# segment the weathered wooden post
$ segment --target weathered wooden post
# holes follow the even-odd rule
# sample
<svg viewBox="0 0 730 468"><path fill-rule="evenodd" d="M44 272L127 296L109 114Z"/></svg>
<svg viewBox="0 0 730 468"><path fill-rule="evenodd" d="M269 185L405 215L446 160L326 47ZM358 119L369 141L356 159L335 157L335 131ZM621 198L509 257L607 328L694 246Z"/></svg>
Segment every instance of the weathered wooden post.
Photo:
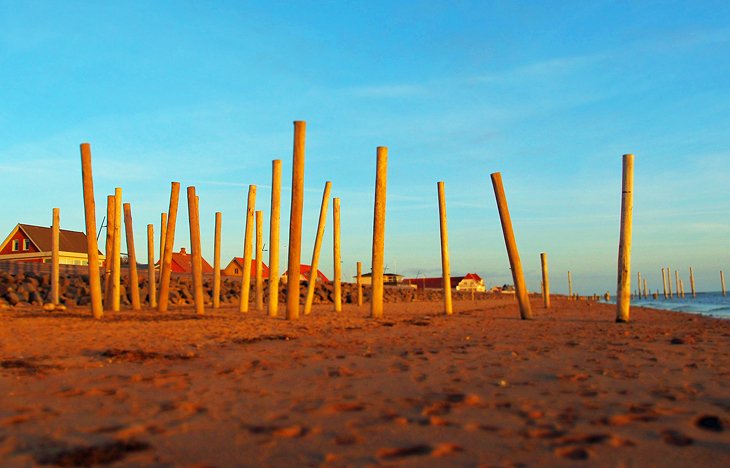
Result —
<svg viewBox="0 0 730 468"><path fill-rule="evenodd" d="M496 172L491 174L491 178L501 222L504 237L509 260L511 267L513 280L515 284L515 294L519 304L521 319L525 320L532 318L531 309L528 292L525 284L523 271L513 230L507 202L500 173Z"/></svg>
<svg viewBox="0 0 730 468"><path fill-rule="evenodd" d="M618 254L617 295L617 311L616 322L621 323L625 323L629 321L630 309L630 269L632 234L633 188L633 182L634 154L624 154L623 159L622 196L620 223L620 236Z"/></svg>
<svg viewBox="0 0 730 468"><path fill-rule="evenodd" d="M678 299L681 295L681 292L679 275L678 270L675 270L675 289L677 297Z"/></svg>
<svg viewBox="0 0 730 468"><path fill-rule="evenodd" d="M570 271L567 272L568 282L569 296L569 300L573 300L573 295L572 280L572 276Z"/></svg>
<svg viewBox="0 0 730 468"><path fill-rule="evenodd" d="M165 250L165 246L167 227L168 222L167 217L167 212L163 212L161 215L160 239L160 256L159 261L161 266L162 264Z"/></svg>
<svg viewBox="0 0 730 468"><path fill-rule="evenodd" d="M648 299L648 295L647 280L645 276L643 279L643 294L645 299Z"/></svg>
<svg viewBox="0 0 730 468"><path fill-rule="evenodd" d="M304 307L304 315L310 315L318 276L318 265L322 241L325 228L329 197L330 197L331 185L331 181L326 181L321 204L316 236L312 254L311 267Z"/></svg>
<svg viewBox="0 0 730 468"><path fill-rule="evenodd" d="M696 296L695 283L694 278L693 271L692 267L689 267L689 271L690 283L692 297L695 298Z"/></svg>
<svg viewBox="0 0 730 468"><path fill-rule="evenodd" d="M358 261L356 265L357 269L356 283L357 285L357 304L359 307L362 306L363 301L362 284L362 262Z"/></svg>
<svg viewBox="0 0 730 468"><path fill-rule="evenodd" d="M438 181L437 187L441 248L442 272L442 283L444 298L444 310L446 315L450 315L453 313L451 289L450 262L448 248L448 233L447 216L445 196L445 187L443 181Z"/></svg>
<svg viewBox="0 0 730 468"><path fill-rule="evenodd" d="M59 305L59 261L60 239L60 208L53 208L52 213L52 236L51 240L52 248L52 256L51 260L52 264L51 275L51 303L55 305Z"/></svg>
<svg viewBox="0 0 730 468"><path fill-rule="evenodd" d="M372 318L379 318L383 316L383 296L384 254L386 207L387 177L387 163L388 151L387 147L377 147L377 152L376 175L374 209L371 274L371 302L370 306Z"/></svg>
<svg viewBox="0 0 730 468"><path fill-rule="evenodd" d="M161 262L160 288L158 302L158 312L165 312L168 310L172 255L174 247L174 239L179 198L179 192L180 186L179 182L171 182L171 191L170 202L165 234L164 251Z"/></svg>
<svg viewBox="0 0 730 468"><path fill-rule="evenodd" d="M187 193L191 254L191 258L193 281L193 294L196 314L201 315L205 313L204 304L202 270L202 260L199 217L198 200L196 194L196 190L194 186L187 186Z"/></svg>
<svg viewBox="0 0 730 468"><path fill-rule="evenodd" d="M239 308L239 312L248 312L249 308L249 302L251 278L252 250L254 231L254 217L256 198L256 191L257 189L255 185L249 185L246 216L244 245L243 262L243 270L241 280L241 290Z"/></svg>
<svg viewBox="0 0 730 468"><path fill-rule="evenodd" d="M299 318L299 298L301 255L302 218L304 195L305 140L306 130L306 121L294 121L294 136L291 203L290 218L288 262L287 271L287 303L286 316L287 320L295 320Z"/></svg>
<svg viewBox="0 0 730 468"><path fill-rule="evenodd" d="M333 290L334 308L335 312L342 312L341 282L341 250L340 227L340 198L333 198L333 257L334 267Z"/></svg>
<svg viewBox="0 0 730 468"><path fill-rule="evenodd" d="M155 248L154 229L153 224L147 224L147 239L148 261L148 288L149 304L151 308L157 308L157 293L156 282L157 282L155 270Z"/></svg>
<svg viewBox="0 0 730 468"><path fill-rule="evenodd" d="M641 299L642 298L641 289L642 282L641 277L641 273L639 272L637 272L637 295L638 299Z"/></svg>
<svg viewBox="0 0 730 468"><path fill-rule="evenodd" d="M214 253L214 271L213 294L213 308L216 309L220 308L221 269L221 257L220 259L221 251L221 236L222 212L216 212L215 217Z"/></svg>
<svg viewBox="0 0 730 468"><path fill-rule="evenodd" d="M87 249L89 273L89 281L92 313L96 319L103 317L103 311L101 291L101 284L99 266L99 255L96 233L96 225L95 204L93 186L93 179L91 159L91 152L89 143L83 143L80 145L82 168L82 177L86 232L87 242Z"/></svg>
<svg viewBox="0 0 730 468"><path fill-rule="evenodd" d="M550 307L550 298L549 277L547 255L547 253L541 253L540 256L541 260L542 274L542 287L544 307L548 310Z"/></svg>
<svg viewBox="0 0 730 468"><path fill-rule="evenodd" d="M682 298L685 298L685 292L683 283L683 279L680 278L679 280L679 284L680 292Z"/></svg>
<svg viewBox="0 0 730 468"><path fill-rule="evenodd" d="M125 232L128 255L128 264L130 291L132 306L133 310L141 310L141 305L139 289L139 283L133 229L133 223L130 203L123 203L124 216Z"/></svg>
<svg viewBox="0 0 730 468"><path fill-rule="evenodd" d="M270 317L276 317L278 314L279 290L279 254L280 232L280 205L282 170L282 160L272 160L272 167L271 209L270 219L269 246L269 275L268 284L269 288L268 297L268 313Z"/></svg>
<svg viewBox="0 0 730 468"><path fill-rule="evenodd" d="M111 310L112 298L111 284L113 264L112 257L114 237L115 201L114 195L107 195L107 216L105 253L104 270L105 268L104 287L104 294L103 305L106 310Z"/></svg>
<svg viewBox="0 0 730 468"><path fill-rule="evenodd" d="M725 282L724 273L721 269L720 274L721 286L722 296L726 296L726 291Z"/></svg>
<svg viewBox="0 0 730 468"><path fill-rule="evenodd" d="M255 211L256 233L256 245L255 268L255 280L256 284L255 295L255 306L257 311L263 311L264 306L263 275L263 267L262 263L263 253L263 211Z"/></svg>
<svg viewBox="0 0 730 468"><path fill-rule="evenodd" d="M667 277L667 287L669 299L670 298L674 297L673 296L672 284L671 271L670 267L666 267Z"/></svg>
<svg viewBox="0 0 730 468"><path fill-rule="evenodd" d="M663 295L665 299L669 296L667 294L667 290L666 275L665 270L662 266L661 271L663 287Z"/></svg>
<svg viewBox="0 0 730 468"><path fill-rule="evenodd" d="M115 190L115 212L114 227L113 250L112 293L112 310L116 312L120 311L121 275L121 234L122 212L122 189L118 186Z"/></svg>

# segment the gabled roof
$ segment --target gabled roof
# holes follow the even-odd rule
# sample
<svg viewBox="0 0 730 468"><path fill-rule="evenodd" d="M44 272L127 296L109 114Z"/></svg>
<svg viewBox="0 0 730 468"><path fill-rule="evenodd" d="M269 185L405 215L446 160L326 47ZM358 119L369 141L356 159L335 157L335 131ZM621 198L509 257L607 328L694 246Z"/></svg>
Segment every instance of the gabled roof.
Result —
<svg viewBox="0 0 730 468"><path fill-rule="evenodd" d="M241 272L243 269L244 261L243 257L234 257L232 261L236 263L241 269ZM269 278L269 268L262 260L262 266L263 278ZM256 263L255 259L251 259L251 268L252 276L255 275L255 263Z"/></svg>
<svg viewBox="0 0 730 468"><path fill-rule="evenodd" d="M420 288L442 288L443 284L443 280L442 277L434 277L430 278L408 278L403 280L403 283L415 285ZM462 281L466 279L479 282L483 279L474 273L468 273L464 276L450 276L451 288L455 288Z"/></svg>
<svg viewBox="0 0 730 468"><path fill-rule="evenodd" d="M311 276L311 272L312 268L311 265L301 264L300 267L300 275L308 280ZM317 274L320 281L329 282L330 280L318 269ZM288 271L283 274L288 275Z"/></svg>
<svg viewBox="0 0 730 468"><path fill-rule="evenodd" d="M6 240L6 242L15 234L16 230L21 230L40 252L50 252L52 249L52 228L19 223ZM84 254L88 254L87 249L87 238L86 234L82 232L60 229L59 232L59 250L65 252L70 252ZM0 248L4 247L4 241Z"/></svg>
<svg viewBox="0 0 730 468"><path fill-rule="evenodd" d="M173 271L180 273L192 273L192 255L186 252L185 248L181 248L180 252L172 252L172 263L177 264L178 268L173 268ZM211 266L205 259L201 257L202 261L202 273L213 273L213 269Z"/></svg>

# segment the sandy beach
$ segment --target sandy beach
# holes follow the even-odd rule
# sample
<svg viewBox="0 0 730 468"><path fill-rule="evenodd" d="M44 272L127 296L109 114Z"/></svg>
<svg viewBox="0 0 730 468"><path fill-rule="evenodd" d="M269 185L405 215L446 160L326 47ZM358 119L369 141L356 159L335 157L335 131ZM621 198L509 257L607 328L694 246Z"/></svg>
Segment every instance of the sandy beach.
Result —
<svg viewBox="0 0 730 468"><path fill-rule="evenodd" d="M730 460L729 414L730 322L680 313L633 308L630 324L614 324L615 306L554 298L552 310L541 309L538 298L532 299L536 320L521 321L513 298L455 302L454 316L440 316L441 302L387 303L383 320L368 319L368 309L347 304L339 316L327 305L316 305L313 314L294 322L267 318L260 312L241 314L230 307L197 318L189 307L162 314L153 311L110 313L100 321L92 320L85 308L49 313L38 310L3 309L0 333L0 463L5 466L118 464L128 466L535 466L541 464L571 466L582 460L602 466L725 466Z"/></svg>

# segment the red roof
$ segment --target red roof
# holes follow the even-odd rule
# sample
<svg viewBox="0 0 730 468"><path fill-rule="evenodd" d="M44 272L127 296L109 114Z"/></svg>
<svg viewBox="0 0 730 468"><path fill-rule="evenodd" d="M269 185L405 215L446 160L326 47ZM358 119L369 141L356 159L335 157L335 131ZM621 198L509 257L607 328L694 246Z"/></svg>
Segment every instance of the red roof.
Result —
<svg viewBox="0 0 730 468"><path fill-rule="evenodd" d="M312 268L311 265L301 264L300 267L300 275L304 277L305 279L309 280L311 273ZM331 281L318 269L317 273L319 280L325 282ZM286 273L288 277L288 272Z"/></svg>
<svg viewBox="0 0 730 468"><path fill-rule="evenodd" d="M185 248L181 248L180 252L173 252L171 268L172 272L179 273L192 273L192 255L187 253ZM202 273L213 273L213 269L209 263L202 257Z"/></svg>
<svg viewBox="0 0 730 468"><path fill-rule="evenodd" d="M443 287L443 277L433 277L431 278L405 278L402 283L415 285L418 289L429 288L437 289ZM467 279L473 280L478 282L482 280L476 273L468 273L467 275L459 277L452 276L450 279L451 283L451 288L455 288L462 280Z"/></svg>
<svg viewBox="0 0 730 468"><path fill-rule="evenodd" d="M269 268L262 260L262 272L263 272L262 276L264 279L269 278ZM234 261L240 266L242 271L244 263L243 257L234 257L233 261ZM251 259L251 273L253 277L255 275L256 261L255 259Z"/></svg>

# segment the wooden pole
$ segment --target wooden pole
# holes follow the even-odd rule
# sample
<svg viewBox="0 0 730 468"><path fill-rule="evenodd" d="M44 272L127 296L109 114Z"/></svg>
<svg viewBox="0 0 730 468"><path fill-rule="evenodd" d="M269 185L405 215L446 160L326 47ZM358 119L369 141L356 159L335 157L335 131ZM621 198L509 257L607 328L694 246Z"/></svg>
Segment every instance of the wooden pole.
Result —
<svg viewBox="0 0 730 468"><path fill-rule="evenodd" d="M157 283L155 268L155 249L154 228L154 224L147 224L147 239L148 261L148 288L149 304L152 309L157 307Z"/></svg>
<svg viewBox="0 0 730 468"><path fill-rule="evenodd" d="M667 285L669 299L673 297L672 282L671 275L671 271L670 267L666 267L667 277Z"/></svg>
<svg viewBox="0 0 730 468"><path fill-rule="evenodd" d="M191 258L193 281L193 294L196 314L201 315L205 313L204 304L202 272L202 261L200 231L198 203L195 186L188 186L187 193L189 225L191 252Z"/></svg>
<svg viewBox="0 0 730 468"><path fill-rule="evenodd" d="M724 273L721 269L720 274L721 286L722 296L726 296L726 291L725 282Z"/></svg>
<svg viewBox="0 0 730 468"><path fill-rule="evenodd" d="M215 226L214 249L214 271L213 294L213 308L216 309L220 308L221 269L221 236L222 214L221 212L215 212Z"/></svg>
<svg viewBox="0 0 730 468"><path fill-rule="evenodd" d="M325 228L329 197L330 197L331 185L331 181L326 181L321 204L316 236L312 254L310 278L309 278L304 307L304 315L310 315L318 276L318 265L322 241Z"/></svg>
<svg viewBox="0 0 730 468"><path fill-rule="evenodd" d="M663 287L663 294L665 299L668 297L667 293L667 289L666 276L665 270L662 266L661 270Z"/></svg>
<svg viewBox="0 0 730 468"><path fill-rule="evenodd" d="M244 245L243 262L243 267L239 308L239 312L248 312L249 308L249 301L251 278L252 250L254 231L254 217L256 197L256 185L249 185L246 216Z"/></svg>
<svg viewBox="0 0 730 468"><path fill-rule="evenodd" d="M569 300L573 300L573 295L572 280L572 276L570 271L569 270L567 274L568 278L569 296Z"/></svg>
<svg viewBox="0 0 730 468"><path fill-rule="evenodd" d="M633 192L633 182L634 154L624 154L623 159L622 184L622 196L620 226L620 236L618 252L617 297L617 311L616 322L621 323L625 323L629 321L630 309L630 296L631 292L630 285L630 273L632 230Z"/></svg>
<svg viewBox="0 0 730 468"><path fill-rule="evenodd" d="M139 289L139 283L133 229L133 223L130 203L124 203L123 205L126 241L128 253L128 258L129 280L132 306L133 310L141 310L141 305Z"/></svg>
<svg viewBox="0 0 730 468"><path fill-rule="evenodd" d="M161 215L160 243L160 259L159 257L160 267L162 264L165 250L165 246L167 227L168 222L167 219L167 212L163 212Z"/></svg>
<svg viewBox="0 0 730 468"><path fill-rule="evenodd" d="M379 318L383 316L383 294L384 254L386 209L387 177L387 165L388 151L387 147L378 147L377 152L376 175L374 209L371 274L371 302L370 306L372 318Z"/></svg>
<svg viewBox="0 0 730 468"><path fill-rule="evenodd" d="M340 226L340 198L333 198L333 250L334 276L333 280L334 286L333 290L334 308L335 312L342 312L341 279L341 249Z"/></svg>
<svg viewBox="0 0 730 468"><path fill-rule="evenodd" d="M262 260L263 256L263 211L255 211L256 233L256 245L255 268L255 305L257 311L263 311L264 307L263 274Z"/></svg>
<svg viewBox="0 0 730 468"><path fill-rule="evenodd" d="M178 207L180 186L179 182L171 182L171 191L170 202L165 234L164 251L161 263L160 288L158 300L158 312L165 312L168 310L169 296L169 288L171 273L171 265L174 246L174 239L176 222Z"/></svg>
<svg viewBox="0 0 730 468"><path fill-rule="evenodd" d="M638 299L641 299L642 298L641 289L642 282L641 277L641 273L639 272L637 272L637 295Z"/></svg>
<svg viewBox="0 0 730 468"><path fill-rule="evenodd" d="M677 297L678 299L681 295L681 292L679 275L678 270L675 270L675 289Z"/></svg>
<svg viewBox="0 0 730 468"><path fill-rule="evenodd" d="M295 320L299 318L299 299L301 252L302 218L304 195L305 140L306 130L306 121L294 121L294 135L291 202L289 238L289 245L287 275L287 303L286 316L287 320Z"/></svg>
<svg viewBox="0 0 730 468"><path fill-rule="evenodd" d="M444 310L446 315L451 315L453 312L451 290L450 261L448 247L448 235L447 216L445 196L445 188L443 180L437 183L437 188L439 215L441 248L442 274L442 283L444 298Z"/></svg>
<svg viewBox="0 0 730 468"><path fill-rule="evenodd" d="M114 235L115 204L115 199L114 195L107 195L107 214L106 218L107 222L106 231L105 257L104 266L105 271L104 286L104 294L103 305L106 310L111 310L112 299L111 288L113 262L112 258Z"/></svg>
<svg viewBox="0 0 730 468"><path fill-rule="evenodd" d="M679 286L681 297L684 298L685 296L684 286L683 283L683 279L680 278L679 281Z"/></svg>
<svg viewBox="0 0 730 468"><path fill-rule="evenodd" d="M96 223L95 204L93 186L93 180L90 145L87 142L80 145L82 168L82 177L86 232L87 242L87 249L89 273L89 281L91 301L91 309L94 317L98 319L103 316L103 312L98 253L99 255L96 233Z"/></svg>
<svg viewBox="0 0 730 468"><path fill-rule="evenodd" d="M268 281L269 289L268 311L269 317L276 317L278 314L279 290L279 260L280 228L280 205L282 170L282 160L272 160L272 167L271 211L270 218L269 247L269 277Z"/></svg>
<svg viewBox="0 0 730 468"><path fill-rule="evenodd" d="M113 252L112 291L112 310L116 312L120 311L121 287L121 234L122 212L122 189L118 186L115 190L115 214L114 227Z"/></svg>
<svg viewBox="0 0 730 468"><path fill-rule="evenodd" d="M648 299L648 295L647 280L645 276L643 279L643 294L645 299Z"/></svg>
<svg viewBox="0 0 730 468"><path fill-rule="evenodd" d="M547 255L547 253L541 253L540 255L542 271L542 284L544 308L549 309L550 307L550 298L549 277Z"/></svg>
<svg viewBox="0 0 730 468"><path fill-rule="evenodd" d="M521 319L525 320L532 318L531 309L528 292L525 284L523 271L515 238L501 176L499 172L491 173L491 178L496 200L511 269L520 311Z"/></svg>
<svg viewBox="0 0 730 468"><path fill-rule="evenodd" d="M693 271L692 267L689 267L690 284L692 297L696 298L695 282L694 279Z"/></svg>
<svg viewBox="0 0 730 468"><path fill-rule="evenodd" d="M357 269L357 279L356 277L357 285L357 304L360 308L363 302L362 283L362 262L358 261L356 265Z"/></svg>
<svg viewBox="0 0 730 468"><path fill-rule="evenodd" d="M52 259L51 282L51 300L52 304L57 305L59 304L59 261L60 239L60 208L53 208L52 213L52 237L51 241L52 245Z"/></svg>

